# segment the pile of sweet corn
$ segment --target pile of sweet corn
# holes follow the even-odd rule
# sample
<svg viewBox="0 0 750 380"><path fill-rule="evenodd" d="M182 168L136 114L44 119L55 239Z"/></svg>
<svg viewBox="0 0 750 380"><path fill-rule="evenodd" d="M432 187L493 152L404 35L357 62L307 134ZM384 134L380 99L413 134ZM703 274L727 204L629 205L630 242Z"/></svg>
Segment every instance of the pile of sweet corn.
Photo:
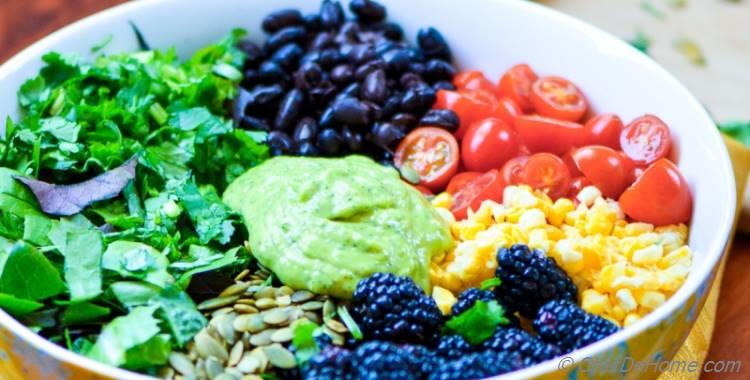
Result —
<svg viewBox="0 0 750 380"><path fill-rule="evenodd" d="M562 198L554 202L543 193L532 191L528 186L510 186L505 189L502 204L486 200L476 212L469 212L467 219L456 221L449 210L452 203L451 194L444 193L435 197L432 202L442 216L451 222L451 231L456 242L453 250L433 260L430 272L433 285L447 289L456 294L466 288L479 286L482 281L493 276L497 265L495 256L498 249L520 243L545 251L570 275L578 287L581 306L587 311L604 317L621 326L626 326L638 320L663 303L682 285L691 267L692 255L686 243L688 229L684 224L659 227L644 223L628 223L617 202L603 198L599 190L592 186L583 189L577 197L578 206L572 200ZM445 305L451 302L450 297L446 297Z"/></svg>

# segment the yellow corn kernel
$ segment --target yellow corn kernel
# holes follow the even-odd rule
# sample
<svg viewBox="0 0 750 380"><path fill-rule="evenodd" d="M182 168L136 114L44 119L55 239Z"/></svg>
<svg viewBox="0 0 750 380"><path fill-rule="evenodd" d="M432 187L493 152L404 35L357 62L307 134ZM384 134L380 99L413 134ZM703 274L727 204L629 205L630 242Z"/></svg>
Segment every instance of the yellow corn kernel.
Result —
<svg viewBox="0 0 750 380"><path fill-rule="evenodd" d="M640 249L633 252L632 259L633 263L640 265L649 265L656 264L662 257L663 253L663 249L661 245L650 245L644 248Z"/></svg>
<svg viewBox="0 0 750 380"><path fill-rule="evenodd" d="M441 312L445 315L451 314L451 309L453 305L457 300L451 291L448 290L439 286L433 286L432 296Z"/></svg>
<svg viewBox="0 0 750 380"><path fill-rule="evenodd" d="M601 192L594 186L586 186L576 195L576 199L578 199L583 205L589 206L593 205L596 199L602 197Z"/></svg>
<svg viewBox="0 0 750 380"><path fill-rule="evenodd" d="M443 208L437 207L439 208L435 208L436 211L439 216L447 223L451 224L455 222L455 217L451 211L449 209Z"/></svg>
<svg viewBox="0 0 750 380"><path fill-rule="evenodd" d="M522 231L526 231L546 225L546 220L543 212L537 209L531 209L524 211L519 220L518 225Z"/></svg>
<svg viewBox="0 0 750 380"><path fill-rule="evenodd" d="M631 312L637 309L638 304L633 296L631 291L628 289L619 289L615 294L619 306L626 312Z"/></svg>
<svg viewBox="0 0 750 380"><path fill-rule="evenodd" d="M486 228L485 225L470 220L462 221L462 226L459 231L459 238L462 240L473 240L479 232L484 230Z"/></svg>
<svg viewBox="0 0 750 380"><path fill-rule="evenodd" d="M594 212L588 219L585 225L585 230L586 234L591 235L598 234L605 235L609 235L614 227L614 219L608 217L606 213L602 212Z"/></svg>
<svg viewBox="0 0 750 380"><path fill-rule="evenodd" d="M566 198L560 198L553 204L549 213L549 223L557 227L561 226L565 221L567 213L575 210L575 206L573 202Z"/></svg>
<svg viewBox="0 0 750 380"><path fill-rule="evenodd" d="M679 263L687 261L689 263L691 256L691 252L687 246L683 246L664 255L661 259L658 264L660 268L664 269Z"/></svg>
<svg viewBox="0 0 750 380"><path fill-rule="evenodd" d="M542 228L538 228L530 231L528 235L528 246L533 249L539 249L545 252L549 252L551 247L551 242L548 237L546 231Z"/></svg>
<svg viewBox="0 0 750 380"><path fill-rule="evenodd" d="M636 313L629 313L625 318L623 324L624 327L627 327L635 323L641 319L641 316Z"/></svg>
<svg viewBox="0 0 750 380"><path fill-rule="evenodd" d="M624 231L627 236L636 236L641 235L647 233L653 232L654 228L653 224L643 223L630 223L625 226Z"/></svg>
<svg viewBox="0 0 750 380"><path fill-rule="evenodd" d="M606 295L600 293L594 289L587 289L582 292L581 299L581 304L583 309L588 312L594 314L600 315L604 313L607 309L611 308L610 304L609 299Z"/></svg>
<svg viewBox="0 0 750 380"><path fill-rule="evenodd" d="M654 310L665 302L666 298L664 294L658 291L648 290L641 293L639 298L637 296L638 304L639 304L648 309Z"/></svg>
<svg viewBox="0 0 750 380"><path fill-rule="evenodd" d="M452 195L446 192L442 192L433 198L431 202L434 207L449 209L453 206L454 201Z"/></svg>
<svg viewBox="0 0 750 380"><path fill-rule="evenodd" d="M575 249L573 241L570 239L564 239L557 242L555 246L555 250L560 260L561 266L569 273L577 273L584 269L584 265L583 254Z"/></svg>
<svg viewBox="0 0 750 380"><path fill-rule="evenodd" d="M642 234L636 237L638 240L644 247L649 245L658 244L660 239L660 236L656 233L651 232L653 233L648 233Z"/></svg>

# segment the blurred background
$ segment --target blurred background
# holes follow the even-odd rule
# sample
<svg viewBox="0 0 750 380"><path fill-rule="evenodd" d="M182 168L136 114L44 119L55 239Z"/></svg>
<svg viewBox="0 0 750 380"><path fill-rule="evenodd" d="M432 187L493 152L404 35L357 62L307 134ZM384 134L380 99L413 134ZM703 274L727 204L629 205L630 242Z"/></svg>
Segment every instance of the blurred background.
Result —
<svg viewBox="0 0 750 380"><path fill-rule="evenodd" d="M750 0L540 0L539 2L589 22L626 40L663 65L691 90L707 108L725 133L750 146ZM708 360L742 360L745 368L750 366L750 299L746 293L750 286L750 277L746 273L750 265L750 236L739 234L727 263L722 285ZM0 63L40 38L73 21L126 0L0 0ZM727 378L725 374L703 374L702 379ZM748 372L743 368L744 377Z"/></svg>

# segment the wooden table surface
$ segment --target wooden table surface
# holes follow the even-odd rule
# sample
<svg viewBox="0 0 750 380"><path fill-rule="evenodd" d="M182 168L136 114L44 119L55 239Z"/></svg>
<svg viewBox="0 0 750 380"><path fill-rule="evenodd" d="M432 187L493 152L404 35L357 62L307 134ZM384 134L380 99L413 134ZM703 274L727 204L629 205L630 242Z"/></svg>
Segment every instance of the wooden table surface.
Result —
<svg viewBox="0 0 750 380"><path fill-rule="evenodd" d="M746 294L750 286L750 276L747 271L750 266L750 236L738 236L727 265L722 286L715 331L708 360L742 360L745 367L750 365L750 297ZM55 30L71 22L93 13L124 1L117 0L3 0L0 3L0 63L5 61L18 51ZM719 379L719 375L704 374L703 379Z"/></svg>

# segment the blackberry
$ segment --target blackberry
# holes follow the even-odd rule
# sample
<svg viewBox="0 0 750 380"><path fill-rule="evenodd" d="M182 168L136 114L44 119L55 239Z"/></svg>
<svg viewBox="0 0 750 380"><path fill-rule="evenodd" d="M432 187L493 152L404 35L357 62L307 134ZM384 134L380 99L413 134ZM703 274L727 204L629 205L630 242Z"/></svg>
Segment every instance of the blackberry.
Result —
<svg viewBox="0 0 750 380"><path fill-rule="evenodd" d="M442 323L443 317L434 300L428 296L410 278L387 273L376 273L358 283L352 299L352 313L366 337L370 339L409 343L432 344L437 337L438 329Z"/></svg>
<svg viewBox="0 0 750 380"><path fill-rule="evenodd" d="M411 380L420 380L426 373L422 371L433 369L430 367L424 368L422 364L424 352L417 349L405 349L409 346L401 346L391 342L383 341L370 341L359 346L353 355L352 365L354 378L361 380Z"/></svg>
<svg viewBox="0 0 750 380"><path fill-rule="evenodd" d="M515 352L521 355L524 367L532 365L552 358L561 354L560 350L556 346L549 344L519 328L511 327L498 327L490 338L481 343L480 348L484 350L489 350L497 352Z"/></svg>
<svg viewBox="0 0 750 380"><path fill-rule="evenodd" d="M313 357L305 366L302 372L303 379L308 380L330 380L345 379L351 377L352 373L352 368L351 363L352 355L351 351L331 345L327 347Z"/></svg>
<svg viewBox="0 0 750 380"><path fill-rule="evenodd" d="M471 353L463 356L455 360L443 362L429 375L428 380L447 380L480 379L502 374L522 368L522 357L517 353L507 352L482 351L484 352Z"/></svg>
<svg viewBox="0 0 750 380"><path fill-rule="evenodd" d="M505 309L505 316L509 321L511 326L519 326L520 324L519 320L507 306L495 298L495 294L493 292L486 290L481 290L477 288L470 288L460 293L456 302L452 307L451 312L451 316L456 316L471 308L475 303L476 301L480 300L484 302L497 301Z"/></svg>
<svg viewBox="0 0 750 380"><path fill-rule="evenodd" d="M534 328L540 337L547 342L555 344L566 353L593 343L602 339L620 330L616 325L601 317L586 312L576 304L563 300L554 300L541 307L536 318L533 323Z"/></svg>
<svg viewBox="0 0 750 380"><path fill-rule="evenodd" d="M530 250L526 245L516 244L509 248L500 248L497 255L498 267L495 274L502 282L496 289L497 296L503 303L513 309L518 310L521 315L532 320L540 307L549 301L561 299L577 302L577 289L570 278L556 263L553 259L546 256L544 252L536 249Z"/></svg>
<svg viewBox="0 0 750 380"><path fill-rule="evenodd" d="M424 378L429 374L435 371L441 360L435 352L424 346L418 345L402 345L402 353L416 362L415 366Z"/></svg>
<svg viewBox="0 0 750 380"><path fill-rule="evenodd" d="M456 334L448 335L441 336L437 344L436 353L440 356L446 359L457 359L468 353L474 352L474 346L473 346L461 336Z"/></svg>

